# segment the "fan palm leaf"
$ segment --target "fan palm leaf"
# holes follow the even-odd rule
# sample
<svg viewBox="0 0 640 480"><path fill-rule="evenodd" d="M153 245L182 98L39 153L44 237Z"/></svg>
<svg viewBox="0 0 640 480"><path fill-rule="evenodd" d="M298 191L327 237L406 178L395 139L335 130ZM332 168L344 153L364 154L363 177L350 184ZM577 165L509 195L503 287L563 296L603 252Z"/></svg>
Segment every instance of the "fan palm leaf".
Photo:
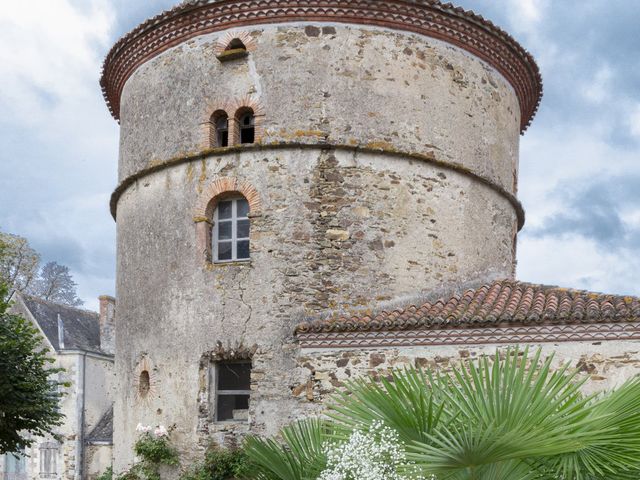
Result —
<svg viewBox="0 0 640 480"><path fill-rule="evenodd" d="M334 431L330 423L316 418L308 418L294 423L282 429L281 433L283 444L271 439L264 439L257 437L248 437L245 441L245 451L255 468L253 478L260 480L315 480L326 465L326 456L322 446L327 440L334 437Z"/></svg>

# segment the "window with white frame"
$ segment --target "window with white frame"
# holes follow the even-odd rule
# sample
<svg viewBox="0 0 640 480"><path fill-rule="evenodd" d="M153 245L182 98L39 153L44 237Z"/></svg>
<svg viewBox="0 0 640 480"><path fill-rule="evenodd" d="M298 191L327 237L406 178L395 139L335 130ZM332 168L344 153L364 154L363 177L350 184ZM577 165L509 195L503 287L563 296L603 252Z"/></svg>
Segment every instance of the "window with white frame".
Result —
<svg viewBox="0 0 640 480"><path fill-rule="evenodd" d="M4 456L4 480L26 480L28 477L26 471L26 458L24 448L19 451L12 453L6 453Z"/></svg>
<svg viewBox="0 0 640 480"><path fill-rule="evenodd" d="M215 374L215 396L216 400L215 417L216 421L247 421L250 395L251 362L222 361L216 363Z"/></svg>
<svg viewBox="0 0 640 480"><path fill-rule="evenodd" d="M214 213L213 240L213 257L215 262L223 262L245 260L250 259L249 244L250 221L248 217L249 211L249 202L243 197L222 200L218 202Z"/></svg>
<svg viewBox="0 0 640 480"><path fill-rule="evenodd" d="M58 442L44 442L39 445L40 461L40 477L47 478L53 478L57 476L57 459L59 447Z"/></svg>

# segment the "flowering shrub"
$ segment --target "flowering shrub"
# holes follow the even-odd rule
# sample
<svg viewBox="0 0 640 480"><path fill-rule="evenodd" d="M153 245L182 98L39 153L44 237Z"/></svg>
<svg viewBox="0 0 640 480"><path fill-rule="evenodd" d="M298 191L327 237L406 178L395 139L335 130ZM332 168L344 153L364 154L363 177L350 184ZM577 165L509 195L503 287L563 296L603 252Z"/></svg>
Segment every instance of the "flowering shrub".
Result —
<svg viewBox="0 0 640 480"><path fill-rule="evenodd" d="M333 443L324 448L327 456L327 467L318 478L318 480L403 480L407 478L399 473L399 468L408 465L404 447L395 431L385 426L382 422L376 421L371 426L367 432L357 430L352 433L348 441L343 443ZM411 477L418 479L422 477Z"/></svg>

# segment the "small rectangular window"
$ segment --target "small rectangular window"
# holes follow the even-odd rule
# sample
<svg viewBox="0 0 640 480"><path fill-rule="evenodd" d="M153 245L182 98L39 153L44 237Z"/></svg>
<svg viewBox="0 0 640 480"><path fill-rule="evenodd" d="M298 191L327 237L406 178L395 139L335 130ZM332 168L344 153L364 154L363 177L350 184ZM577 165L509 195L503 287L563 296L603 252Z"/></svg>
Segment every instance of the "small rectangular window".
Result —
<svg viewBox="0 0 640 480"><path fill-rule="evenodd" d="M249 401L250 395L251 362L220 362L216 364L215 374L216 396L216 421L248 421L248 416Z"/></svg>

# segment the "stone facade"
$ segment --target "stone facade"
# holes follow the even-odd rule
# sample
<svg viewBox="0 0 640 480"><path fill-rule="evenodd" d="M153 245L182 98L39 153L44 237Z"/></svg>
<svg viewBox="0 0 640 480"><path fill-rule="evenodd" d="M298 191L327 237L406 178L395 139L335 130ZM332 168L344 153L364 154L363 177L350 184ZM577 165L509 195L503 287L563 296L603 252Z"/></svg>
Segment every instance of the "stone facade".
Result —
<svg viewBox="0 0 640 480"><path fill-rule="evenodd" d="M113 317L104 318L93 312L56 304L25 295L15 294L11 311L20 315L35 326L42 335L42 346L54 360L53 367L65 369L58 374L58 381L69 384L61 389L60 411L64 416L63 424L55 428L51 435L33 438L33 444L22 452L21 460L9 459L9 454L0 457L0 478L7 480L34 480L44 478L60 480L94 479L111 465L112 447L112 423L108 424L106 441L93 443L90 435L113 407L114 355L101 350L100 324L114 323Z"/></svg>
<svg viewBox="0 0 640 480"><path fill-rule="evenodd" d="M116 471L132 463L137 423L172 427L172 439L185 457L196 456L211 440L225 445L248 431L272 436L284 424L320 409L325 396L345 380L361 374L384 375L388 368L408 364L448 366L454 359L493 351L494 347L379 347L318 349L302 347L293 333L298 322L337 315L363 315L514 275L516 233L525 220L517 194L519 134L533 114L532 91L540 92L539 80L523 79L517 66L510 69L503 57L493 57L466 36L447 42L448 34L421 34L408 24L395 30L368 20L334 21L330 18L295 22L295 12L274 13L271 19L239 26L230 19L245 6L238 1L206 32L196 16L221 15L215 2L193 2L166 14L164 37L151 21L117 44L107 60L102 84L113 113L121 119L119 183L110 204L118 226L116 357L117 388L114 418ZM251 261L212 263L211 248L212 215L218 200L241 194L249 201ZM251 398L247 421L216 421L215 367L220 361L251 359ZM625 365L625 375L637 368L636 343L603 345L586 355L580 342L559 345L560 357L583 363L596 386L598 375L610 380L611 365ZM238 145L234 119L246 107L255 113L256 136L254 144ZM513 40L469 14L467 33L480 29L496 52ZM212 115L222 109L230 119L229 147L212 146ZM440 14L463 23L465 14L433 2L416 2L416 9L443 9ZM247 51L224 60L225 43L242 38ZM396 2L362 2L367 8Z"/></svg>
<svg viewBox="0 0 640 480"><path fill-rule="evenodd" d="M185 452L239 429L272 434L283 424L309 411L295 393L308 381L309 371L298 364L299 348L292 336L295 323L331 311L352 312L378 308L380 304L401 301L463 283L510 276L514 268L513 247L519 212L514 200L520 120L518 101L512 87L496 71L459 48L418 35L347 25L271 25L247 30L256 45L247 58L221 64L216 58L216 47L224 33L205 35L165 52L140 67L125 84L121 107L120 180L142 173L117 198L118 258L117 395L115 457L119 469L130 461L136 423L176 425L173 436ZM254 346L250 424L232 425L212 421L207 372L201 372L201 359L219 342L226 347ZM251 217L251 263L213 265L207 257L207 202L226 190L242 192L243 188L253 192ZM189 155L209 148L201 128L215 110L247 96L259 102L264 113L264 135L257 145L210 151L192 159ZM135 388L141 360L149 363L153 394L140 399Z"/></svg>

